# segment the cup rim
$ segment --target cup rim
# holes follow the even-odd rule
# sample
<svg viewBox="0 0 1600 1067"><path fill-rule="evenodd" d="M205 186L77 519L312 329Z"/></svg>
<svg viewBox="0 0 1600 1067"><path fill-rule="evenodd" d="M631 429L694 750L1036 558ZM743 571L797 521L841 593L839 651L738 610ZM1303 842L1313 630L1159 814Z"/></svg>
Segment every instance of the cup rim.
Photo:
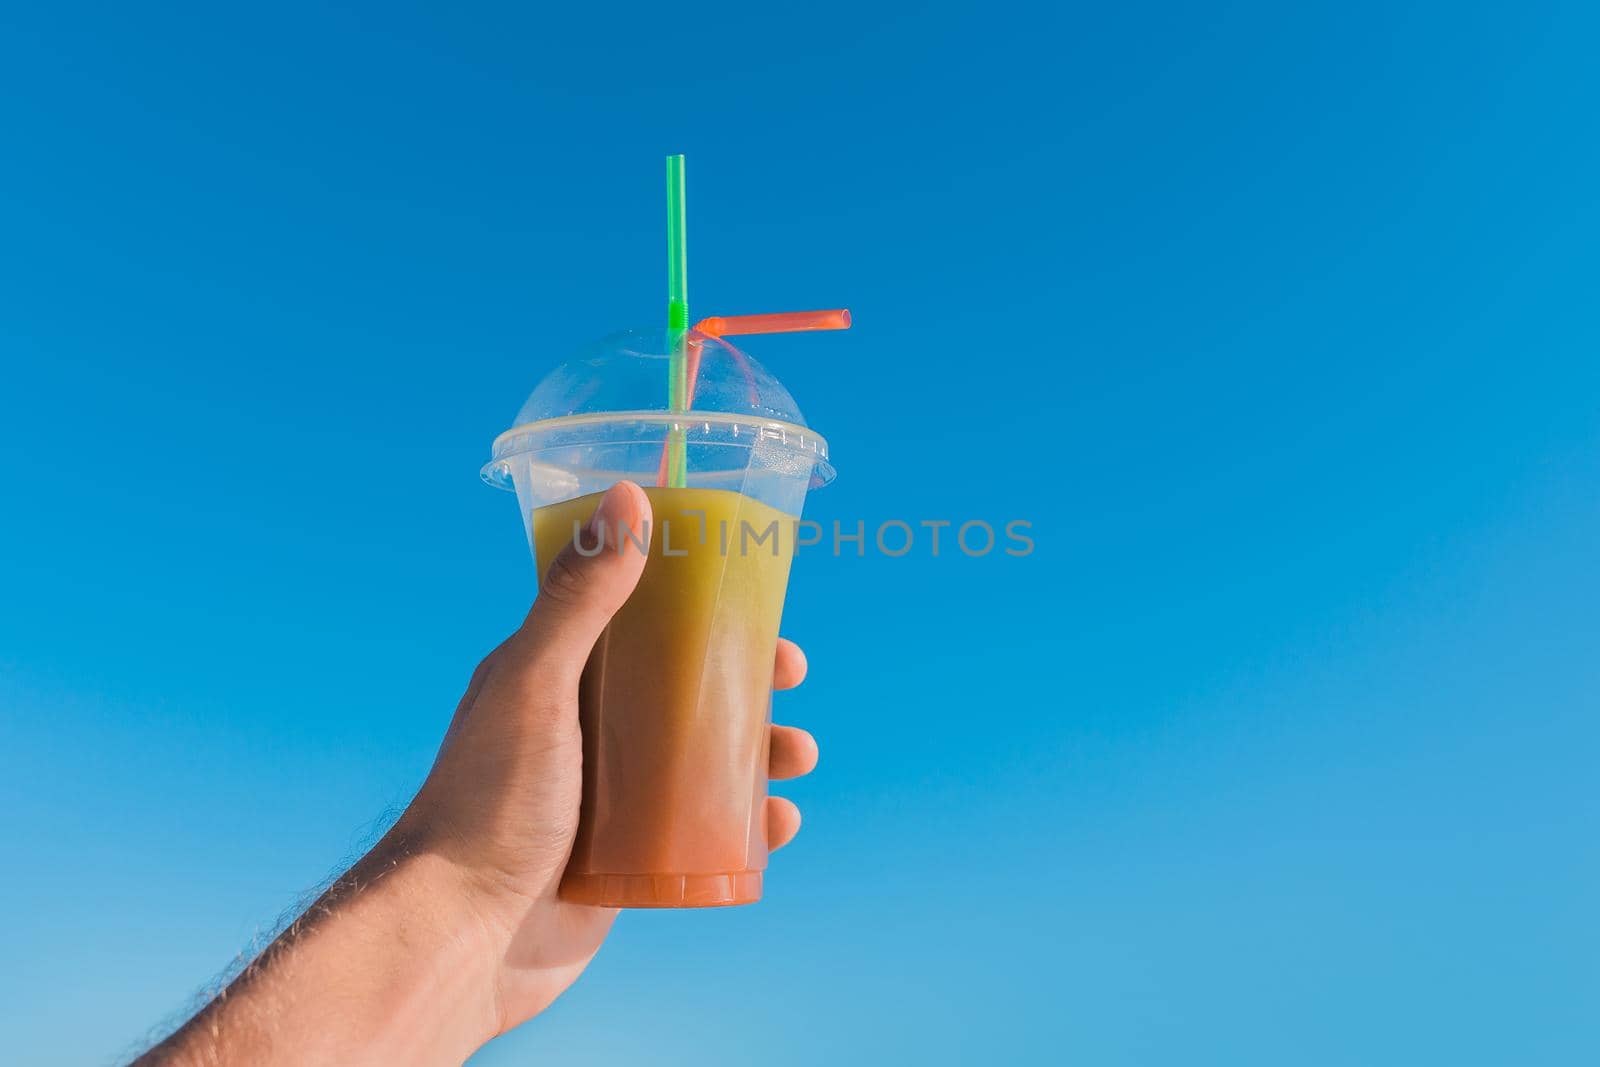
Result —
<svg viewBox="0 0 1600 1067"><path fill-rule="evenodd" d="M665 424L677 428L688 428L696 424L732 424L745 423L787 431L814 439L822 452L826 453L826 441L821 434L807 426L780 419L758 417L732 412L694 411L681 412L642 409L636 410L576 414L543 419L516 425L497 435L492 444L492 454L498 459L511 452L502 452L503 444L511 437L538 429L549 429L588 424L601 424L615 422L641 422Z"/></svg>
<svg viewBox="0 0 1600 1067"><path fill-rule="evenodd" d="M754 417L729 412L675 412L642 409L622 411L577 414L538 420L513 426L495 437L491 447L491 460L480 469L480 478L494 488L513 489L504 461L514 455L537 454L546 450L538 447L513 447L514 443L528 442L533 435L588 425L602 425L610 423L643 423L688 430L698 425L747 425L770 440L776 440L795 451L810 454L814 466L809 488L818 488L831 482L837 473L828 461L829 451L826 439L808 426L779 419Z"/></svg>

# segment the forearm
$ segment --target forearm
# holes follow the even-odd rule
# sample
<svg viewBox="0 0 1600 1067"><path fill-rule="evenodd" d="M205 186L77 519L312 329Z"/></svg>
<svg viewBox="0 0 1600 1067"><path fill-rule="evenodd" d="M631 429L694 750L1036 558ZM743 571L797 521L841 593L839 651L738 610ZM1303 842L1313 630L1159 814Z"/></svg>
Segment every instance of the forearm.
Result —
<svg viewBox="0 0 1600 1067"><path fill-rule="evenodd" d="M473 914L458 872L437 854L411 854L401 843L386 840L345 875L221 995L174 1035L137 1062L164 1067L229 1067L236 1064L438 1065L459 1063L498 1030L496 991L497 940L492 930Z"/></svg>

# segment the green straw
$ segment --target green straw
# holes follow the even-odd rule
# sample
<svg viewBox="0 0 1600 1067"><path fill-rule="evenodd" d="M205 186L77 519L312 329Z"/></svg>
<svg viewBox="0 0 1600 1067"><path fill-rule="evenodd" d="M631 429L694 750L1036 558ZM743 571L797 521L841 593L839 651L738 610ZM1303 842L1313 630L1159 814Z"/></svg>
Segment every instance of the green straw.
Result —
<svg viewBox="0 0 1600 1067"><path fill-rule="evenodd" d="M668 274L669 409L674 412L686 411L688 394L685 335L689 324L687 294L686 214L684 188L684 156L680 154L666 157ZM685 487L687 475L686 441L683 430L675 428L668 433L667 485L678 488Z"/></svg>

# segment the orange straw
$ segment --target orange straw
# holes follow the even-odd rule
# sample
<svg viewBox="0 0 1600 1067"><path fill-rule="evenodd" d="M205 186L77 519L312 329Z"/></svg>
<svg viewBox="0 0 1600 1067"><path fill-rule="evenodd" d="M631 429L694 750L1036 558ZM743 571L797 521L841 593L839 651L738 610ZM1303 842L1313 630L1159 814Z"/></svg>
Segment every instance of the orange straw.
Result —
<svg viewBox="0 0 1600 1067"><path fill-rule="evenodd" d="M749 335L848 329L851 325L851 315L848 309L828 310L705 318L694 324L693 331L712 338L734 335ZM688 409L692 405L701 357L702 343L690 337L685 346L687 387L684 408ZM668 450L664 447L658 477L658 485L667 485Z"/></svg>
<svg viewBox="0 0 1600 1067"><path fill-rule="evenodd" d="M704 334L715 337L726 336L848 329L852 323L850 313L846 308L829 310L705 318L695 324L694 329Z"/></svg>
<svg viewBox="0 0 1600 1067"><path fill-rule="evenodd" d="M693 326L694 331L707 336L717 338L732 335L749 335L848 329L852 323L849 309L830 309L828 310L703 318ZM686 353L687 407L692 404L701 356L701 343L690 342Z"/></svg>

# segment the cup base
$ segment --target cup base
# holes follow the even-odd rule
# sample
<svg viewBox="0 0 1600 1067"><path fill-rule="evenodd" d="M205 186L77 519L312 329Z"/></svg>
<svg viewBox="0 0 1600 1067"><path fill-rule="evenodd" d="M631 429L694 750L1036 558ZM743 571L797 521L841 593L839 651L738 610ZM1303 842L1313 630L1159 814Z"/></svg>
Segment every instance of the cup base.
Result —
<svg viewBox="0 0 1600 1067"><path fill-rule="evenodd" d="M687 908L741 905L757 902L762 896L763 873L760 869L714 874L636 874L567 873L558 889L560 898L573 903L620 908Z"/></svg>

